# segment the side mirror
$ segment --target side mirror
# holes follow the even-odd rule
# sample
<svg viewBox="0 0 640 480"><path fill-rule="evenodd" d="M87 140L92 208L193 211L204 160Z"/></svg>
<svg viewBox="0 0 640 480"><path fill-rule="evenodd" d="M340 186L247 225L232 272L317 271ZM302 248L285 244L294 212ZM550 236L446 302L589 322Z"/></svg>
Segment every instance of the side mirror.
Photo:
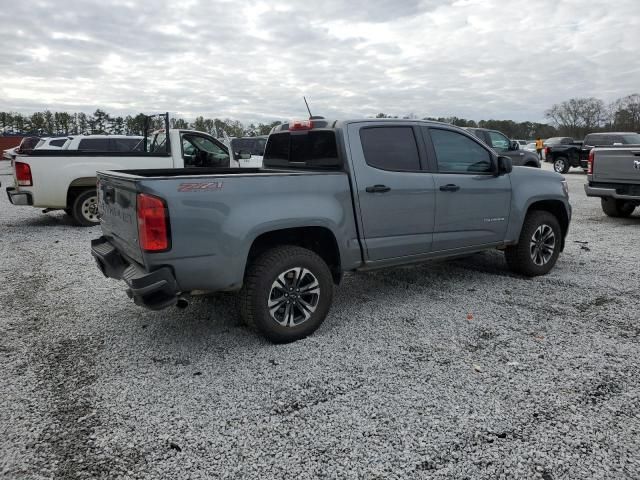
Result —
<svg viewBox="0 0 640 480"><path fill-rule="evenodd" d="M504 156L499 156L497 160L498 166L498 175L507 174L512 172L513 168L512 160L510 157Z"/></svg>
<svg viewBox="0 0 640 480"><path fill-rule="evenodd" d="M237 153L237 157L240 159L247 160L251 158L251 153L246 151L241 151Z"/></svg>
<svg viewBox="0 0 640 480"><path fill-rule="evenodd" d="M512 141L510 145L510 150L519 150L519 143L516 141Z"/></svg>

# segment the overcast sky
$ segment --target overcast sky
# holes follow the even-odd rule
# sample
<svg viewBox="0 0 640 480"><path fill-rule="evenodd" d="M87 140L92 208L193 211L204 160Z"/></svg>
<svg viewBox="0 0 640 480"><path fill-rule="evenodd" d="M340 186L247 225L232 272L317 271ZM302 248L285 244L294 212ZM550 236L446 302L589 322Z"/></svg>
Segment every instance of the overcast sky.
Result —
<svg viewBox="0 0 640 480"><path fill-rule="evenodd" d="M455 116L474 119L544 120L544 111L554 103L576 96L595 96L606 101L640 91L640 0L450 0L351 0L233 1L211 0L150 1L0 0L0 111L30 112L43 109L90 112L99 107L113 113L127 113L167 111L191 119L198 115L254 121L266 121L305 116L303 94L309 99L313 113L335 118L371 116L379 112L398 115Z"/></svg>

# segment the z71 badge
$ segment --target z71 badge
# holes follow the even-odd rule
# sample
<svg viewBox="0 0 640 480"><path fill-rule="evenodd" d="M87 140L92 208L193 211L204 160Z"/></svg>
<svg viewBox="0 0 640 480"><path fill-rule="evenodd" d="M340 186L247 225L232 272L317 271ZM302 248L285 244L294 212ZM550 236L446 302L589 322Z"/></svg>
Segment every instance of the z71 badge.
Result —
<svg viewBox="0 0 640 480"><path fill-rule="evenodd" d="M639 169L640 171L640 162L639 160L635 160L634 163L634 167L635 169Z"/></svg>
<svg viewBox="0 0 640 480"><path fill-rule="evenodd" d="M195 192L204 191L219 190L223 188L223 184L222 180L217 182L195 183L181 183L178 188L178 192Z"/></svg>

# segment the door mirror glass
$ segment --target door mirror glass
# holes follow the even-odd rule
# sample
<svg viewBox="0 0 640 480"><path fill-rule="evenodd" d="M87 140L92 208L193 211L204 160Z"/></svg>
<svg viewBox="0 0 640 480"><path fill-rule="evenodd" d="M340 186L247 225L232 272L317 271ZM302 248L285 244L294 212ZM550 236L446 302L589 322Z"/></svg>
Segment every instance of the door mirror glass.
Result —
<svg viewBox="0 0 640 480"><path fill-rule="evenodd" d="M240 159L247 160L251 158L252 156L252 154L250 152L246 151L240 151L235 155Z"/></svg>
<svg viewBox="0 0 640 480"><path fill-rule="evenodd" d="M519 143L517 141L513 141L512 143L511 141L511 150L519 150Z"/></svg>

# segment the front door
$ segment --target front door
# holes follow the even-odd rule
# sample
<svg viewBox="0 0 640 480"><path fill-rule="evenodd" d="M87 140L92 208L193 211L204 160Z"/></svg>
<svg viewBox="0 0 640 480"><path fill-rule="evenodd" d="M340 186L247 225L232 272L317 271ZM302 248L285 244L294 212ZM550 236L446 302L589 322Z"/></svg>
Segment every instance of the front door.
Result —
<svg viewBox="0 0 640 480"><path fill-rule="evenodd" d="M436 198L436 207L433 242L433 251L455 250L499 243L504 240L509 219L511 199L511 184L509 175L494 176L495 161L492 153L472 136L445 128L423 128L426 140L437 162L437 171L434 175Z"/></svg>
<svg viewBox="0 0 640 480"><path fill-rule="evenodd" d="M426 152L423 144L419 141L420 131L411 124L368 123L350 125L348 129L350 151L357 195L357 205L360 213L362 234L369 261L377 261L406 256L425 254L431 252L435 209L435 193L433 175L422 168L426 163Z"/></svg>

